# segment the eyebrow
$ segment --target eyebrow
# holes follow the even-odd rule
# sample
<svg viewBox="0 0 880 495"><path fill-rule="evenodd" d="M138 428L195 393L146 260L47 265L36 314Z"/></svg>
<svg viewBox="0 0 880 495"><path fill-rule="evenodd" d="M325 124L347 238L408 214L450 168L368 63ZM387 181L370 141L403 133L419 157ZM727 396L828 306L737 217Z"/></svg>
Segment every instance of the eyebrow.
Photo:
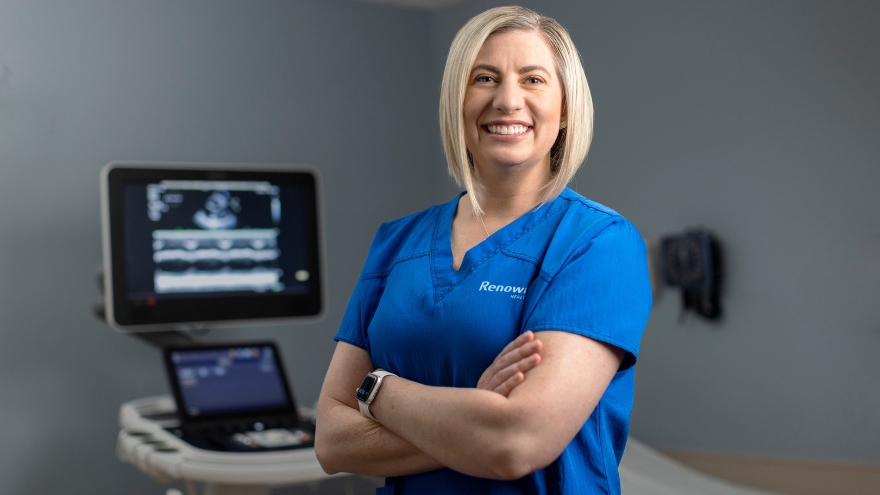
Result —
<svg viewBox="0 0 880 495"><path fill-rule="evenodd" d="M550 72L542 66L538 65L530 65L521 68L517 71L519 74L523 74L534 71L542 71L550 75ZM500 74L502 72L500 68L492 65L483 63L476 65L471 72L481 69Z"/></svg>
<svg viewBox="0 0 880 495"><path fill-rule="evenodd" d="M542 71L548 74L550 74L550 72L542 66L538 65L529 65L531 66L526 66L518 70L519 75L520 74L524 74L529 72L538 71Z"/></svg>
<svg viewBox="0 0 880 495"><path fill-rule="evenodd" d="M501 71L498 67L488 64L482 63L484 64L479 64L473 67L472 71L470 72L473 72L479 69L487 70L491 72L500 73Z"/></svg>

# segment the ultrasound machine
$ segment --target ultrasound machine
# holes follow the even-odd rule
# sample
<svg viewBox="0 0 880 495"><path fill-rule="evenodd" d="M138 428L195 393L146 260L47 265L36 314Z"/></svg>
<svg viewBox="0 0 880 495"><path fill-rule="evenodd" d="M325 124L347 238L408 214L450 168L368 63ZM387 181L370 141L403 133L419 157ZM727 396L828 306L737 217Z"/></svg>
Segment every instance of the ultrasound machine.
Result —
<svg viewBox="0 0 880 495"><path fill-rule="evenodd" d="M121 405L117 455L160 481L182 480L192 495L203 482L206 495L265 495L275 486L317 482L326 478L314 455L314 412L298 406L286 376L277 344L266 341L220 343L199 341L195 334L217 327L320 320L327 307L321 238L320 190L316 170L304 166L180 163L114 162L105 165L101 175L103 244L102 295L95 303L95 311L109 326L162 350L172 395L138 399Z"/></svg>

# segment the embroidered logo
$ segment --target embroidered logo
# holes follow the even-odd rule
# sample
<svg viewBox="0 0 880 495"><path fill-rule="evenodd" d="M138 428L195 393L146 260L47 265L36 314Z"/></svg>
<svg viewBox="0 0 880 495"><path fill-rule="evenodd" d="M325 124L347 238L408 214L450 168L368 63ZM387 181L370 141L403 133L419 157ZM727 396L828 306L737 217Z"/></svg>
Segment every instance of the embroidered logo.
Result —
<svg viewBox="0 0 880 495"><path fill-rule="evenodd" d="M511 293L511 298L516 299L523 299L527 291L527 287L521 287L506 285L495 285L488 281L483 281L478 289L479 291L500 292Z"/></svg>

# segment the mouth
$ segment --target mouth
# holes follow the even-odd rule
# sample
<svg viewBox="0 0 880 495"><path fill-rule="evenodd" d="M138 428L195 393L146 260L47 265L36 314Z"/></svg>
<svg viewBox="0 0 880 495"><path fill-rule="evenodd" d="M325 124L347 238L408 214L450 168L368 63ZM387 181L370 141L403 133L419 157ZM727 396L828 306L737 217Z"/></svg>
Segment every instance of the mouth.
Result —
<svg viewBox="0 0 880 495"><path fill-rule="evenodd" d="M532 126L518 124L512 125L498 125L493 124L489 125L483 125L482 127L487 133L495 135L518 135L523 134L531 130Z"/></svg>

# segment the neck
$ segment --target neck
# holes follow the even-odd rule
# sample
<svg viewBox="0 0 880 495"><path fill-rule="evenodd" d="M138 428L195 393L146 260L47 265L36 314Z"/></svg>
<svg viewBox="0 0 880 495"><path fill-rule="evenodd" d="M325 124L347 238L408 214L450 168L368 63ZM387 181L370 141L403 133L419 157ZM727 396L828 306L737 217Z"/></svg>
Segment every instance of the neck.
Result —
<svg viewBox="0 0 880 495"><path fill-rule="evenodd" d="M545 193L544 187L550 182L549 157L546 166L536 166L526 170L516 167L505 169L494 168L487 171L482 170L479 166L475 167L476 171L476 179L481 186L480 203L485 219L492 219L511 220L520 216L535 207L539 202Z"/></svg>
<svg viewBox="0 0 880 495"><path fill-rule="evenodd" d="M538 188L531 189L511 190L491 190L485 187L481 200L481 207L483 211L483 217L486 219L511 220L516 218L527 212L537 206L541 199L543 191Z"/></svg>

